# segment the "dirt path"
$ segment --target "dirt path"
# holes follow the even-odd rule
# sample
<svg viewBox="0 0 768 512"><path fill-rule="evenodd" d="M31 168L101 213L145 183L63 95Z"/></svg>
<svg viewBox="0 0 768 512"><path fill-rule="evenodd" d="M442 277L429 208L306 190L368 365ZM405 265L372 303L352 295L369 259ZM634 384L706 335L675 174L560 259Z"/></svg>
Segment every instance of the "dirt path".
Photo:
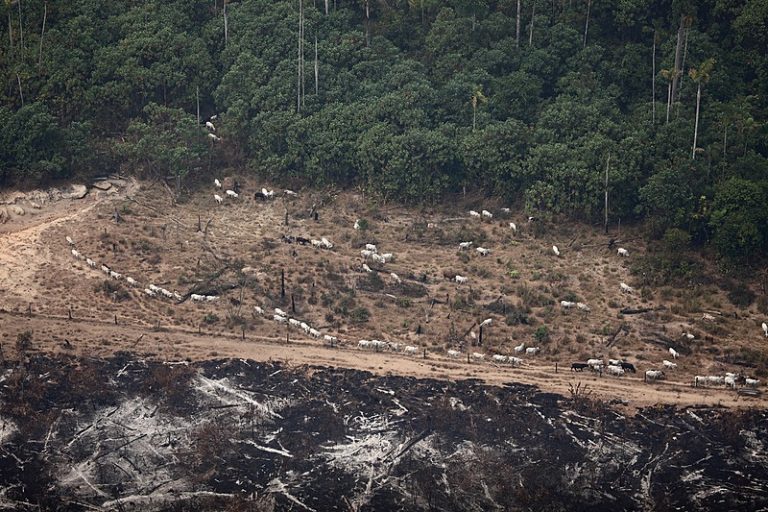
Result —
<svg viewBox="0 0 768 512"><path fill-rule="evenodd" d="M413 358L391 352L381 353L362 351L350 347L332 348L310 340L293 340L289 343L274 337L248 335L245 340L232 336L198 333L176 329L157 329L136 325L116 325L98 321L32 316L0 312L0 330L4 346L10 346L18 333L27 330L34 331L34 349L50 353L67 353L90 357L106 357L120 350L129 350L149 358L202 360L214 358L245 358L260 361L281 361L295 366L315 365L366 370L378 375L392 374L446 380L477 378L491 385L502 385L507 382L535 385L544 390L569 396L569 384L585 383L595 398L627 400L629 410L660 404L673 404L682 406L767 407L768 401L764 398L739 397L735 392L722 389L693 389L689 384L673 381L645 384L639 375L618 379L606 376L601 378L585 372L576 374L562 367L557 374L551 364L532 361L521 368L506 368L487 363L469 363L449 360L439 354L428 354L427 358Z"/></svg>
<svg viewBox="0 0 768 512"><path fill-rule="evenodd" d="M56 268L51 264L56 260L63 260L69 255L61 254L54 255L50 248L42 239L44 233L55 228L82 220L97 206L107 201L119 200L139 189L138 182L130 180L125 188L116 193L105 195L94 189L82 199L52 201L38 213L19 218L5 225L0 233L0 291L6 304L20 303L24 304L37 301L45 291L45 283L41 283L37 276L47 268Z"/></svg>

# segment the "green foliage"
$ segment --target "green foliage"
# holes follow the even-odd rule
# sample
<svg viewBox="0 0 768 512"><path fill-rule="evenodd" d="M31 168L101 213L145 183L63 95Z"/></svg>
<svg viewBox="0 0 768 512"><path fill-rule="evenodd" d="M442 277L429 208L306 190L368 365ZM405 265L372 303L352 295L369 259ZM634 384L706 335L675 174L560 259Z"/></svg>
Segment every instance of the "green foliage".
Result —
<svg viewBox="0 0 768 512"><path fill-rule="evenodd" d="M548 329L546 325L541 325L535 330L533 337L537 343L547 343L550 339L550 334Z"/></svg>
<svg viewBox="0 0 768 512"><path fill-rule="evenodd" d="M585 45L585 2L558 2L537 6L531 21L531 4L524 3L520 42L515 39L515 2L437 1L370 3L370 20L359 2L335 2L326 16L323 3L306 3L303 80L298 77L298 1L256 0L228 3L227 38L220 2L115 0L109 2L24 0L0 27L0 123L0 186L41 184L51 180L90 176L117 169L175 179L178 186L189 186L201 172L230 167L274 180L318 186L356 187L382 199L410 203L432 203L466 189L520 203L543 219L564 216L592 222L601 221L608 159L609 221L648 219L655 240L673 227L689 233L692 245L710 244L729 262L752 260L765 252L765 178L768 167L766 128L768 101L767 10L762 2L705 0L650 3L637 0L592 3ZM667 77L673 66L680 16L689 21L685 69L680 69L678 93L666 122ZM703 83L696 157L691 161L691 139L696 112L697 85ZM201 124L215 113L218 142L213 145ZM651 99L656 107L655 124L651 117ZM315 84L315 37L318 58ZM40 26L46 8L46 31ZM657 77L650 66L655 55Z"/></svg>
<svg viewBox="0 0 768 512"><path fill-rule="evenodd" d="M768 182L755 182L739 178L732 178L716 187L710 226L713 232L713 242L720 254L728 258L737 259L746 259L753 258L765 250L768 236Z"/></svg>
<svg viewBox="0 0 768 512"><path fill-rule="evenodd" d="M364 307L357 307L350 312L350 321L356 324L364 323L368 321L370 317L370 312Z"/></svg>

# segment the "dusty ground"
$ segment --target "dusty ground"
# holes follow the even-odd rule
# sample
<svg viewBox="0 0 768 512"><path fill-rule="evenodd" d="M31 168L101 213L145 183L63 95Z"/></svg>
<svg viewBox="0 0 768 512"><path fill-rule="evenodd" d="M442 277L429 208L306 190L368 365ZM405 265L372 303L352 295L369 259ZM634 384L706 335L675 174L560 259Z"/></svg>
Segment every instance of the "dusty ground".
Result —
<svg viewBox="0 0 768 512"><path fill-rule="evenodd" d="M32 330L32 349L50 352L67 351L99 356L125 350L166 359L204 359L223 356L286 360L294 364L323 364L397 374L450 379L473 377L495 384L512 381L536 384L544 389L567 394L569 384L580 381L604 397L628 400L632 407L657 403L764 406L766 399L738 397L733 391L691 389L691 376L762 370L717 362L727 350L766 349L757 312L733 308L717 288L690 290L646 290L630 275L629 266L645 250L634 232L611 233L630 251L630 258L619 258L600 232L587 226L528 224L520 211L505 216L497 204L467 201L448 210L418 211L377 206L358 195L304 191L296 199L280 198L267 202L253 200L253 192L263 184L245 184L239 199L216 206L213 187L175 206L162 186L121 180L116 194L92 190L84 199L53 202L0 226L0 337L5 357L14 357L17 333ZM638 375L617 379L567 371L571 363L592 357L625 358L639 367ZM340 347L330 348L294 329L286 345L286 327L254 313L256 304L269 312L276 306L341 341ZM428 359L357 351L358 339L380 339L418 346ZM489 364L491 354L512 354L513 345L541 346L541 353L518 370ZM660 368L670 343L683 354L666 382L647 386L640 376L645 369ZM218 295L219 301L202 303L153 298L141 292L150 283L176 292ZM135 289L72 257L65 235L71 237L82 254L142 283ZM380 280L363 271L360 250L367 242L395 255L394 263L372 266ZM332 251L281 242L282 234L312 238L328 237L335 245ZM472 364L445 358L446 348L485 353L487 362ZM490 256L458 251L458 241L469 241L492 250ZM592 312L564 311L558 304L563 299L586 302ZM481 222L465 214L470 209L488 209L496 214L492 222ZM484 318L494 319L485 331L483 347L471 346ZM638 315L620 315L620 308L662 307L666 309ZM443 275L457 273L470 278L467 284L458 286ZM618 284L623 281L637 288L633 295L621 294ZM550 340L537 342L533 334L546 325ZM368 230L353 230L357 218L368 221ZM504 322L515 311L528 323ZM280 270L285 270L285 298L280 293ZM623 323L626 327L608 347L609 338ZM314 204L320 214L317 223L308 215ZM713 323L701 319L704 311L717 315ZM115 209L123 216L119 225L111 220ZM521 228L516 235L507 226L512 220ZM559 259L551 251L554 243L562 250ZM682 332L695 333L694 341L681 337ZM394 272L403 280L399 285L389 273Z"/></svg>

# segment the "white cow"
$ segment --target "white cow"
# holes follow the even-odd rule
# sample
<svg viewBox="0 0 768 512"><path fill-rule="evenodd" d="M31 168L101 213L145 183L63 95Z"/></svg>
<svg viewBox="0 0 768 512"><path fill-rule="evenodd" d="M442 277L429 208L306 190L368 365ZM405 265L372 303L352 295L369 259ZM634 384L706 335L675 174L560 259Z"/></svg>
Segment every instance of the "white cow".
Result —
<svg viewBox="0 0 768 512"><path fill-rule="evenodd" d="M605 367L605 372L610 375L621 376L623 376L625 373L624 369L620 366L614 365L609 365Z"/></svg>
<svg viewBox="0 0 768 512"><path fill-rule="evenodd" d="M222 204L223 200L223 199L220 195L216 194L214 194L214 198L218 205Z"/></svg>
<svg viewBox="0 0 768 512"><path fill-rule="evenodd" d="M460 358L461 356L461 352L455 350L449 349L447 352L448 357L453 358Z"/></svg>
<svg viewBox="0 0 768 512"><path fill-rule="evenodd" d="M525 343L521 343L520 345L514 347L514 352L520 354L518 353L522 353L525 349Z"/></svg>
<svg viewBox="0 0 768 512"><path fill-rule="evenodd" d="M768 324L765 322L762 323L762 328L765 334L765 337L768 337Z"/></svg>
<svg viewBox="0 0 768 512"><path fill-rule="evenodd" d="M629 251L624 248L618 248L617 253L618 256L626 257L629 256Z"/></svg>
<svg viewBox="0 0 768 512"><path fill-rule="evenodd" d="M491 252L489 249L481 247L477 247L476 250L479 254L483 256L487 256Z"/></svg>
<svg viewBox="0 0 768 512"><path fill-rule="evenodd" d="M507 363L508 359L507 356L503 355L495 354L492 358L494 362L501 363Z"/></svg>
<svg viewBox="0 0 768 512"><path fill-rule="evenodd" d="M573 308L576 304L576 303L569 301L562 300L560 303L561 307L565 309L569 309Z"/></svg>
<svg viewBox="0 0 768 512"><path fill-rule="evenodd" d="M465 284L468 280L468 278L457 274L454 279L457 284Z"/></svg>
<svg viewBox="0 0 768 512"><path fill-rule="evenodd" d="M482 210L482 213L481 211L482 216L486 218L491 219L493 218L493 214L487 210Z"/></svg>
<svg viewBox="0 0 768 512"><path fill-rule="evenodd" d="M675 369L677 368L677 364L672 362L668 360L663 360L663 366L668 369Z"/></svg>
<svg viewBox="0 0 768 512"><path fill-rule="evenodd" d="M620 283L620 288L622 292L630 294L634 292L634 289L625 283L623 282Z"/></svg>
<svg viewBox="0 0 768 512"><path fill-rule="evenodd" d="M233 198L238 198L239 196L240 195L236 192L232 190L226 190L226 195Z"/></svg>
<svg viewBox="0 0 768 512"><path fill-rule="evenodd" d="M673 359L677 359L679 355L679 354L674 348L670 347L669 348L669 353L672 355Z"/></svg>
<svg viewBox="0 0 768 512"><path fill-rule="evenodd" d="M472 241L467 241L469 242L461 242L459 245L461 250L462 249L469 249L470 247L473 243Z"/></svg>
<svg viewBox="0 0 768 512"><path fill-rule="evenodd" d="M663 371L659 370L646 370L645 374L646 380L650 381L655 380L663 379L665 377L665 373Z"/></svg>
<svg viewBox="0 0 768 512"><path fill-rule="evenodd" d="M481 216L481 214L473 210L470 210L469 213L471 217L475 217L480 218Z"/></svg>
<svg viewBox="0 0 768 512"><path fill-rule="evenodd" d="M552 248L553 253L557 256L559 257L560 256L560 252L557 246L555 245L553 245Z"/></svg>
<svg viewBox="0 0 768 512"><path fill-rule="evenodd" d="M514 222L510 222L509 224L509 228L515 233L517 232L517 227L515 223Z"/></svg>
<svg viewBox="0 0 768 512"><path fill-rule="evenodd" d="M404 350L402 351L407 355L414 355L418 353L418 348L415 346L405 346Z"/></svg>
<svg viewBox="0 0 768 512"><path fill-rule="evenodd" d="M527 355L535 356L540 350L540 348L538 347L529 347L525 349L526 356Z"/></svg>

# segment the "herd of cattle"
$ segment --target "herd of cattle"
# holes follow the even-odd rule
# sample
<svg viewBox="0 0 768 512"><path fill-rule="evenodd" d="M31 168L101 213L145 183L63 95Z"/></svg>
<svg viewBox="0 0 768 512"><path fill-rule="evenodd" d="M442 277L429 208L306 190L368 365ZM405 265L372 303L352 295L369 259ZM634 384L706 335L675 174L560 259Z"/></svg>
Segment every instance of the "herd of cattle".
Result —
<svg viewBox="0 0 768 512"><path fill-rule="evenodd" d="M637 372L635 365L624 360L608 359L607 363L602 359L595 358L582 362L572 362L570 369L574 372L591 371L601 375L605 374L618 377ZM277 323L301 330L313 338L322 338L333 346L340 340L335 336L322 333L305 322L291 317L281 309L275 307L274 314L268 314L262 307L254 306L256 313L269 317ZM692 383L693 387L725 386L734 390L739 385L755 388L760 384L757 379L731 373L725 375L695 376ZM357 344L357 349L377 351L391 351L413 356L423 352L425 358L427 349L391 342L361 339ZM282 242L310 245L316 248L330 250L335 246L326 238L314 239L297 236L283 235ZM363 260L385 264L394 257L391 253L379 254L377 246L367 243L361 254ZM663 369L649 369L644 372L644 382L650 382L666 379L666 372L678 368L675 362L663 360ZM496 354L487 359L490 363L519 367L524 364L524 359L516 356ZM467 358L467 362L484 362L487 355L477 352L465 353L452 349L447 349L446 354L451 359ZM161 295L181 302L183 296L150 284L143 291L150 297ZM142 288L138 281L118 273L102 264L101 269L113 279L123 279L131 286ZM524 343L513 348L516 355L536 356L540 347L526 347ZM75 242L67 235L67 241L75 258L85 260L89 266L96 268L98 264L93 260L85 257L74 248ZM589 305L580 302L560 301L562 309L577 308L585 312L590 312ZM494 214L483 209L481 213L470 211L470 217L491 220ZM274 191L263 189L256 193L256 199L268 200L274 197ZM191 294L190 298L194 301L208 302L216 300L220 297ZM237 200L239 191L226 189L226 196ZM468 277L455 275L454 279L458 285L468 282ZM459 243L460 250L467 250L473 245L472 241ZM634 289L621 282L621 290L626 293L632 293ZM618 248L618 256L628 257L629 253L625 248ZM477 251L482 255L490 254L490 249L478 247ZM676 360L680 354L670 347L669 354ZM216 179L213 184L219 189L225 188L220 180ZM553 245L552 250L557 257L562 256L559 248ZM510 229L517 234L517 224L510 222ZM296 192L285 190L285 196L297 196ZM373 272L364 262L361 269L366 272ZM355 221L354 229L359 230L361 226L360 219ZM482 328L493 320L487 319L479 324ZM224 199L215 194L216 203L221 204ZM768 338L768 326L764 322L762 328ZM401 279L392 272L391 277L399 283ZM240 187L235 181L233 186L236 190ZM503 208L504 213L510 213L509 208ZM528 217L529 223L536 219ZM691 340L693 335L685 333Z"/></svg>
<svg viewBox="0 0 768 512"><path fill-rule="evenodd" d="M628 373L636 373L636 368L634 364L622 360L608 359L607 364L601 359L590 359L585 362L572 362L570 371L581 372L585 369L597 373L602 376L603 373L619 377ZM759 380L747 377L742 374L727 372L723 375L695 376L692 382L693 387L703 387L724 386L735 390L738 385L755 388L759 385ZM650 382L665 379L666 375L665 370L649 369L644 372L644 382ZM677 364L664 359L663 364L666 369L677 369Z"/></svg>

